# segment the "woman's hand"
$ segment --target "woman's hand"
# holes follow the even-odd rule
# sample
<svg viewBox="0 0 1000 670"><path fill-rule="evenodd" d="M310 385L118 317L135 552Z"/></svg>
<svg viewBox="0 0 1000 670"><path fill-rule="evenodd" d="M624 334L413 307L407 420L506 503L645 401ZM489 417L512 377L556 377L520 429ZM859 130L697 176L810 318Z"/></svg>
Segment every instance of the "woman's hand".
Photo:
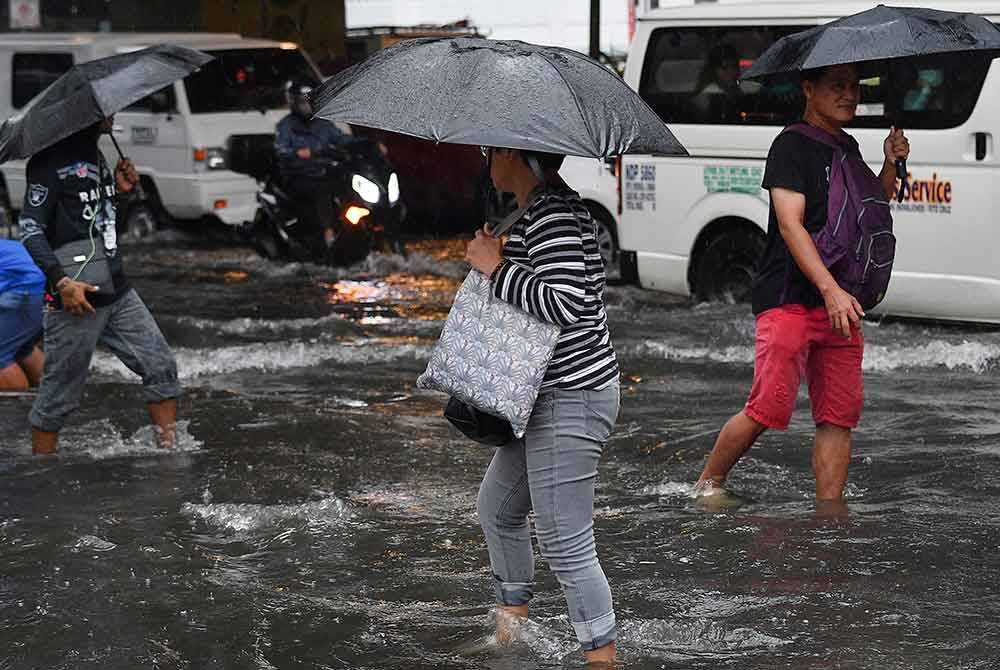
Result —
<svg viewBox="0 0 1000 670"><path fill-rule="evenodd" d="M474 239L470 241L467 247L466 259L472 267L489 276L502 261L502 241L489 235L484 229L477 231Z"/></svg>

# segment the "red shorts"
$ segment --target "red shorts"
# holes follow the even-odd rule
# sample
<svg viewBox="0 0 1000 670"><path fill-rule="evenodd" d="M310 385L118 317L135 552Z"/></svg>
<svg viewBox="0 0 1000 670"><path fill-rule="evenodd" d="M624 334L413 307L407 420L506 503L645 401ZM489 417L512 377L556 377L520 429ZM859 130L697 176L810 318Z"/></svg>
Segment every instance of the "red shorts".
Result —
<svg viewBox="0 0 1000 670"><path fill-rule="evenodd" d="M794 410L801 377L805 374L815 424L827 423L853 429L858 423L863 402L862 363L864 340L861 330L855 327L849 340L832 329L825 307L808 309L800 305L784 305L759 314L756 321L756 349L753 387L743 413L756 421L776 430L787 428Z"/></svg>

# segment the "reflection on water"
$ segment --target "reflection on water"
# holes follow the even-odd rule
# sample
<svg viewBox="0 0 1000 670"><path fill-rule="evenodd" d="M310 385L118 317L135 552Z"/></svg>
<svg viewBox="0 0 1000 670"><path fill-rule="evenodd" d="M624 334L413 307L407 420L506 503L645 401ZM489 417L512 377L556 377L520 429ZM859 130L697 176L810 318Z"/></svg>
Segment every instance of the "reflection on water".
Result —
<svg viewBox="0 0 1000 670"><path fill-rule="evenodd" d="M494 668L579 667L580 657L557 583L540 561L536 602L511 646L499 646L492 634L490 573L475 510L475 492L492 452L450 433L441 417L442 397L413 388L465 271L459 242L413 248L409 256L377 256L350 270L263 261L244 250L197 250L163 240L130 250L129 270L175 348L186 388L179 451L155 450L134 377L109 354L97 354L84 403L65 433L59 459L35 459L28 454L27 396L0 397L0 563L0 668L344 668ZM866 324L866 412L856 438L848 496L849 511L814 508L810 463L811 429L805 396L788 433L768 433L733 473L731 498L714 505L693 496L691 486L722 422L741 405L751 381L753 320L742 306L690 306L676 298L622 286L608 291L609 319L623 369L623 414L602 459L595 515L600 557L611 582L621 627L619 646L625 668L992 669L1000 639L1000 564L993 555L1000 539L999 332L905 323Z"/></svg>

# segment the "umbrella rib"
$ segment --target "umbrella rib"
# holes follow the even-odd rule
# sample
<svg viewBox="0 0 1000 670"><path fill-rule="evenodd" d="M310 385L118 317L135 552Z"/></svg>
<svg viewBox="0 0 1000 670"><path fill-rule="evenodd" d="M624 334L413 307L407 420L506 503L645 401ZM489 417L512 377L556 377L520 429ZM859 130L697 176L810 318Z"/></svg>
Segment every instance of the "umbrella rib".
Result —
<svg viewBox="0 0 1000 670"><path fill-rule="evenodd" d="M584 112L579 99L569 82L558 68L546 58L541 59L560 77L574 102L583 123L587 130L591 142L593 143L593 131Z"/></svg>

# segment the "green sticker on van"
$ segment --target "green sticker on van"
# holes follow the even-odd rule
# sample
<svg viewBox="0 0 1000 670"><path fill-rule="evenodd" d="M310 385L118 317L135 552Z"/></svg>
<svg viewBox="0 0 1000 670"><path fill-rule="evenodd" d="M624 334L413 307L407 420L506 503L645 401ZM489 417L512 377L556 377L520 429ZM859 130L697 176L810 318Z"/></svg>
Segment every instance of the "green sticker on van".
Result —
<svg viewBox="0 0 1000 670"><path fill-rule="evenodd" d="M763 174L763 167L743 166L705 166L703 180L708 193L725 192L731 192L744 193L759 196Z"/></svg>

